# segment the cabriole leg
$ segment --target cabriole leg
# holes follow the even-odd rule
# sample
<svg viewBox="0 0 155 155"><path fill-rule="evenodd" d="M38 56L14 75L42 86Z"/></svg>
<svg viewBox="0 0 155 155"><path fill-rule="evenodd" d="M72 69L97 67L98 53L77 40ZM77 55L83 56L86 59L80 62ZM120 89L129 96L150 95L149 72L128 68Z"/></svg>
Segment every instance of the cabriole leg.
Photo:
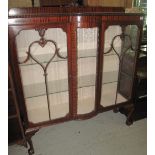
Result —
<svg viewBox="0 0 155 155"><path fill-rule="evenodd" d="M132 107L127 117L126 124L126 125L130 126L129 125L133 124L133 117L132 119L134 111L134 107Z"/></svg>
<svg viewBox="0 0 155 155"><path fill-rule="evenodd" d="M40 129L38 128L34 129L28 129L25 134L26 136L27 143L29 144L28 154L31 155L35 154L34 153L34 149L32 141L32 139L31 139L34 134L35 136L35 133Z"/></svg>
<svg viewBox="0 0 155 155"><path fill-rule="evenodd" d="M28 154L30 155L34 154L34 149L33 144L31 139L30 137L27 141L29 145Z"/></svg>

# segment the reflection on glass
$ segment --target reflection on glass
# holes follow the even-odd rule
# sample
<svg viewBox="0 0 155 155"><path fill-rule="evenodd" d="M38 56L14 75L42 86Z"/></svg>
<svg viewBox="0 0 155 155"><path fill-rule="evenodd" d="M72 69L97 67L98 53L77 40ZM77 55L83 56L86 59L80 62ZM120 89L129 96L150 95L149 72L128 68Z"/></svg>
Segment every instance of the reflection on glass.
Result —
<svg viewBox="0 0 155 155"><path fill-rule="evenodd" d="M120 94L125 98L128 100L130 100L131 99L132 91L134 76L135 60L136 52L138 48L138 40L139 34L138 27L135 25L127 25L125 29L125 34L126 36L123 41L122 50L122 58L120 66L119 84L118 87L118 94ZM120 100L119 102L118 98L116 103L120 103Z"/></svg>

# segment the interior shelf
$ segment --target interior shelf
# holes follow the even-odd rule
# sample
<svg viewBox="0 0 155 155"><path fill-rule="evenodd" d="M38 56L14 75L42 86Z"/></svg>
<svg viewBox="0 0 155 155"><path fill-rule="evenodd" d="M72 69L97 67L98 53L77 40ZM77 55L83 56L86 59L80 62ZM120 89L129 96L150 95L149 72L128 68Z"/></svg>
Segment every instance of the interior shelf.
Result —
<svg viewBox="0 0 155 155"><path fill-rule="evenodd" d="M48 108L46 103L45 105L46 100L46 96L38 96L40 97L26 99L27 107L29 115L29 120L33 120L34 123L38 123L40 121L45 121L49 120L48 113ZM92 87L80 88L78 90L78 96L79 94L78 101L78 114L83 114L88 113L93 111L95 106L95 86L90 86ZM104 84L102 88L102 96L101 105L105 106L104 107L112 105L114 105L115 101L116 94L117 82L113 82L113 83ZM65 103L61 103L57 101L54 102L54 98L53 98L49 100L52 101L53 101L50 110L51 108L51 115L52 119L63 117L69 112L69 104ZM117 103L119 103L127 101L121 94L118 94L117 101ZM84 97L81 97L81 93L80 95L81 92ZM39 113L39 117L38 115Z"/></svg>
<svg viewBox="0 0 155 155"><path fill-rule="evenodd" d="M45 95L46 91L45 82L40 82L42 83L37 83L26 85L24 85L24 92L25 98L30 98L34 97L41 96ZM62 80L48 81L48 90L49 94L55 94L57 93L64 92L68 91L68 79L60 79Z"/></svg>
<svg viewBox="0 0 155 155"><path fill-rule="evenodd" d="M26 99L26 105L28 113L29 120L34 123L42 122L43 121L47 121L49 120L47 99L45 95L43 96L38 96L40 97ZM61 92L63 93L49 95L50 107L51 120L52 119L57 119L55 118L65 117L69 112L69 97L68 92Z"/></svg>
<svg viewBox="0 0 155 155"><path fill-rule="evenodd" d="M37 123L50 120L49 118L47 106L37 106L34 108L27 107L29 108L27 108L28 112L28 117L29 121L34 122L32 123ZM51 111L50 109L51 115L51 119L53 120L58 118L65 117L69 112L69 104L67 103L64 104L56 105L51 106ZM31 104L33 104L32 102Z"/></svg>
<svg viewBox="0 0 155 155"><path fill-rule="evenodd" d="M92 75L87 75L78 77L78 88L80 88L90 86L95 85L95 81L96 75L94 74L90 74Z"/></svg>
<svg viewBox="0 0 155 155"><path fill-rule="evenodd" d="M97 56L97 49L95 48L91 49L78 49L78 59L84 58L95 57ZM47 53L42 53L39 52L33 56L43 64L46 65L49 60L50 57L52 57L53 53L45 52ZM26 58L27 57L26 53L27 49L25 47L24 49L26 50L22 51L24 50L22 49L19 50L24 52L19 52L20 53L21 53L18 58L19 60L19 62L23 62ZM20 64L20 66L35 65L37 65L37 63L33 60L31 58L25 63ZM67 61L67 59L63 59L56 56L55 56L51 63L62 61ZM115 52L113 50L109 53L103 55L106 56L104 57L109 56L115 55L117 57ZM64 51L64 48L62 52L61 50L61 55L65 57L67 56L67 51ZM104 50L104 52L107 52L108 51L110 47L106 47ZM120 48L120 47L115 47L119 54Z"/></svg>
<svg viewBox="0 0 155 155"><path fill-rule="evenodd" d="M35 58L44 65L46 65L48 63L49 59L51 56L51 54L50 54L46 55L46 57L48 57L47 61L45 58L42 59L43 56L42 55L40 59L36 56ZM35 61L30 58L30 60L29 60L25 63L21 63L20 66L25 66L34 65L38 65ZM56 62L67 61L67 58L63 59L56 56L56 58L55 56L51 62L52 63ZM25 60L27 58L25 57L22 58L18 61L21 62ZM43 55L45 56L45 54ZM65 55L64 57L66 57Z"/></svg>
<svg viewBox="0 0 155 155"><path fill-rule="evenodd" d="M84 114L92 112L95 108L95 101L93 97L88 97L90 98L79 99L78 102L78 108L77 113L80 114Z"/></svg>
<svg viewBox="0 0 155 155"><path fill-rule="evenodd" d="M88 87L78 88L78 111L77 109L78 114L80 114L89 113L93 111L95 106L95 86L90 86Z"/></svg>
<svg viewBox="0 0 155 155"><path fill-rule="evenodd" d="M96 81L95 78L96 80L96 75L92 74L91 75L87 75L78 77L78 88L86 87L89 86L87 87L95 85ZM118 71L115 71L111 72L105 72L103 73L104 75L102 82L102 84L105 84L115 82L118 80Z"/></svg>
<svg viewBox="0 0 155 155"><path fill-rule="evenodd" d="M46 90L44 81L39 83L35 83L26 85L23 85L25 98L30 98L34 97L41 96L45 95ZM68 91L68 79L60 79L62 80L48 81L48 86L49 94L53 94L63 92ZM96 75L92 74L93 75L87 75L78 77L78 88L93 86L95 86L96 79ZM116 71L112 72L104 72L104 77L102 83L104 84L114 82L118 81L117 80L118 72Z"/></svg>
<svg viewBox="0 0 155 155"><path fill-rule="evenodd" d="M112 82L114 83L110 83L102 85L102 89L101 100L101 105L104 107L110 106L115 104L115 101L117 89L117 82ZM128 100L122 96L122 95L118 93L117 95L117 99L116 103L118 104L119 103L125 102Z"/></svg>
<svg viewBox="0 0 155 155"><path fill-rule="evenodd" d="M23 80L23 86L24 90L25 98L29 98L34 97L45 95L46 90L45 85L43 73L43 71L41 67L37 65L32 66L20 66L22 74ZM67 62L63 62L59 63L55 62L57 63L48 67L52 67L48 70L48 77L46 77L52 81L48 81L48 86L49 94L52 94L61 92L68 91L68 79L64 78L68 76L67 69ZM87 57L87 59L83 61L84 60L78 60L79 65L78 84L78 88L87 87L95 85L96 79L96 75L95 77L96 71L96 59ZM102 83L109 83L117 81L118 73L118 68L116 64L118 63L117 57L114 55L113 55L106 57L104 60L103 79ZM65 79L59 79L61 77L65 77L63 78ZM84 55L85 51L81 53ZM114 64L110 66L111 62ZM85 67L84 68L81 66L85 65ZM61 70L57 71L57 69L58 68ZM84 74L87 73L87 75ZM40 76L37 75L42 75Z"/></svg>
<svg viewBox="0 0 155 155"><path fill-rule="evenodd" d="M24 90L25 98L36 97L34 96L44 95L46 91L45 84L44 82L39 82L41 83L35 83L31 84L23 85L24 86ZM68 91L68 79L60 79L58 80L52 81L48 81L48 86L49 94L52 94L61 92ZM78 88L90 86L95 85L96 79L95 81L96 77L95 73L90 75L86 75L78 77ZM103 73L104 77L102 83L104 84L113 82L117 81L118 73L117 71L112 71L114 72L105 72Z"/></svg>

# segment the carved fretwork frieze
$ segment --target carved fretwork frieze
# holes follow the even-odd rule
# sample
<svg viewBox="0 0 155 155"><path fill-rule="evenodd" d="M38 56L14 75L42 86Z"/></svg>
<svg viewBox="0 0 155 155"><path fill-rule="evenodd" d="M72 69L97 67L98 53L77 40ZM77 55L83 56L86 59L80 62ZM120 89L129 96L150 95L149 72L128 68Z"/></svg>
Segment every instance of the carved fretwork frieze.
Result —
<svg viewBox="0 0 155 155"><path fill-rule="evenodd" d="M43 38L47 29L48 28L37 28L34 30L38 31L40 37Z"/></svg>

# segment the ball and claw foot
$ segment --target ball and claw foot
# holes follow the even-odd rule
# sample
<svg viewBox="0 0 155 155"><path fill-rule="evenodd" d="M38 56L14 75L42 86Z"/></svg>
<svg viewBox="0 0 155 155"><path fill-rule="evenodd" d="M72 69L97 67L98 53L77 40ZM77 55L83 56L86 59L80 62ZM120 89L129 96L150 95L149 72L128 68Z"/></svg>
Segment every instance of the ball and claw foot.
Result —
<svg viewBox="0 0 155 155"><path fill-rule="evenodd" d="M29 148L28 153L29 155L33 155L34 154L34 150L30 149Z"/></svg>
<svg viewBox="0 0 155 155"><path fill-rule="evenodd" d="M28 145L26 146L29 146L28 153L29 155L33 155L34 153L34 149L32 141L32 139L31 139L33 135L35 135L36 132L39 131L39 128L34 128L36 129L31 129L27 130L25 134L26 136L26 140Z"/></svg>
<svg viewBox="0 0 155 155"><path fill-rule="evenodd" d="M126 126L127 125L129 126L133 124L133 120L128 120L127 118L126 122Z"/></svg>

